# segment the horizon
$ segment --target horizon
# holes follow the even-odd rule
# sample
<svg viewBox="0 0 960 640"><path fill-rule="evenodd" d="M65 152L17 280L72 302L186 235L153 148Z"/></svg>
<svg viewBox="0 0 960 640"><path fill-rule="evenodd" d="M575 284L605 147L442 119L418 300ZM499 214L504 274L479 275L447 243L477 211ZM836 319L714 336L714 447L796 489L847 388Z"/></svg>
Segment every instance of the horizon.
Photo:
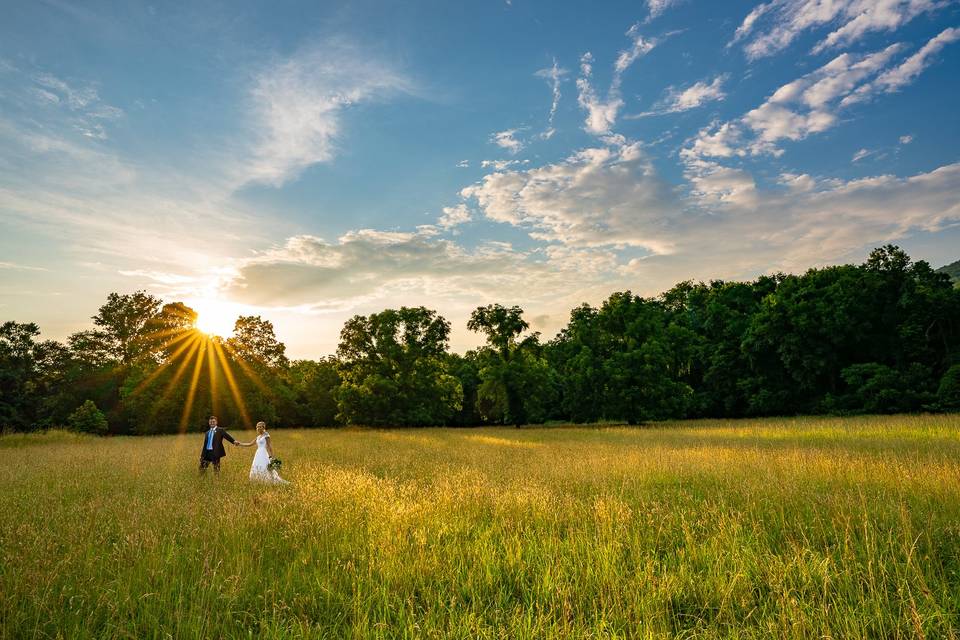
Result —
<svg viewBox="0 0 960 640"><path fill-rule="evenodd" d="M616 290L652 297L685 280L751 280L761 275L863 261L874 247L892 243L936 269L960 260L960 123L955 115L960 107L960 6L922 1L859 13L853 0L835 3L833 14L802 14L807 2L732 3L662 0L591 7L514 0L466 7L338 2L323 7L223 5L45 2L13 7L0 31L0 316L39 325L43 337L60 340L87 327L108 293L140 290L192 306L213 331L213 318L256 314L272 322L293 359L333 355L345 319L401 306L426 306L451 321L451 351L462 353L483 341L465 328L468 314L479 304L521 305L532 330L551 338L581 301L595 306Z"/></svg>

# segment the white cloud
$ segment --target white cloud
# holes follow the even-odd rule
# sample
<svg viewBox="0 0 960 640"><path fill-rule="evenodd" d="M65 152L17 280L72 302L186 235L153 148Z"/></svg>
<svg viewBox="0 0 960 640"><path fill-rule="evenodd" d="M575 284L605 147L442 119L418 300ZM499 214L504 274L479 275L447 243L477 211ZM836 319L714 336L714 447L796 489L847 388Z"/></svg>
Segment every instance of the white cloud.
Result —
<svg viewBox="0 0 960 640"><path fill-rule="evenodd" d="M472 217L470 209L464 204L461 203L453 207L445 207L442 209L443 213L438 221L439 226L448 229L470 221Z"/></svg>
<svg viewBox="0 0 960 640"><path fill-rule="evenodd" d="M460 161L455 165L459 168L469 168L470 164L469 160L465 159Z"/></svg>
<svg viewBox="0 0 960 640"><path fill-rule="evenodd" d="M778 181L781 184L787 187L790 192L806 192L814 189L817 185L816 179L807 174L795 174L787 172L780 175Z"/></svg>
<svg viewBox="0 0 960 640"><path fill-rule="evenodd" d="M509 129L503 131L497 132L491 135L490 140L491 142L513 154L518 153L525 146L523 142L515 137L520 129Z"/></svg>
<svg viewBox="0 0 960 640"><path fill-rule="evenodd" d="M561 96L560 85L563 77L568 74L567 70L560 67L554 57L552 66L544 69L538 70L535 75L548 81L551 88L552 100L548 116L547 125L545 129L539 136L543 139L549 139L554 135L555 131L553 124Z"/></svg>
<svg viewBox="0 0 960 640"><path fill-rule="evenodd" d="M725 98L722 86L726 79L726 74L715 77L709 84L703 81L698 82L684 90L679 92L671 88L668 109L675 111L684 111L698 107L706 102L720 100Z"/></svg>
<svg viewBox="0 0 960 640"><path fill-rule="evenodd" d="M787 47L803 32L831 25L840 25L814 46L813 52L818 53L828 49L853 44L871 32L896 30L920 14L941 8L949 3L938 0L773 0L752 9L735 33L732 44L752 36L744 47L748 58L754 59L770 55ZM759 22L766 22L764 28L758 29Z"/></svg>
<svg viewBox="0 0 960 640"><path fill-rule="evenodd" d="M724 123L713 123L691 138L681 153L681 157L689 165L699 159L769 154L780 155L783 151L777 144L783 140L797 141L831 128L839 121L839 111L849 104L848 99L863 87L870 86L870 79L878 77L902 49L901 44L893 44L880 51L863 55L841 54L818 69L780 87L761 105L749 111L740 119Z"/></svg>
<svg viewBox="0 0 960 640"><path fill-rule="evenodd" d="M723 166L717 163L701 161L694 164L688 164L684 175L691 183L690 195L696 199L698 205L705 208L734 206L745 207L754 205L757 200L757 189L753 177L745 170Z"/></svg>
<svg viewBox="0 0 960 640"><path fill-rule="evenodd" d="M654 19L663 13L668 9L680 3L683 0L647 0L646 2L649 12L648 21Z"/></svg>
<svg viewBox="0 0 960 640"><path fill-rule="evenodd" d="M864 158L872 154L873 152L864 148L862 148L855 152L851 160L854 164L855 163Z"/></svg>
<svg viewBox="0 0 960 640"><path fill-rule="evenodd" d="M90 86L86 86L78 88L70 86L68 83L56 77L49 73L40 73L33 79L36 83L56 93L58 98L63 100L72 110L80 110L99 100L98 93L94 87Z"/></svg>
<svg viewBox="0 0 960 640"><path fill-rule="evenodd" d="M501 171L512 166L516 166L529 163L529 160L484 160L480 162L482 168L492 168L497 171Z"/></svg>
<svg viewBox="0 0 960 640"><path fill-rule="evenodd" d="M580 58L580 76L576 82L578 90L578 103L587 113L584 130L595 135L608 135L617 120L619 112L624 105L620 90L623 73L640 57L650 52L659 42L654 39L645 39L639 32L639 24L634 24L626 34L632 41L631 47L620 52L615 62L611 83L605 98L600 98L592 85L593 57L589 51Z"/></svg>
<svg viewBox="0 0 960 640"><path fill-rule="evenodd" d="M637 144L583 149L563 161L528 170L499 172L487 175L481 181L462 190L461 195L467 199L473 199L487 218L527 229L533 238L577 247L626 246L643 247L658 254L671 251L668 229L675 203L669 189L657 176Z"/></svg>
<svg viewBox="0 0 960 640"><path fill-rule="evenodd" d="M29 87L28 92L38 102L46 107L63 107L71 114L70 121L74 130L86 138L105 140L109 137L103 121L116 120L124 116L124 110L106 103L101 99L97 90L91 83L81 86L72 85L46 71L34 75L31 79L35 86Z"/></svg>
<svg viewBox="0 0 960 640"><path fill-rule="evenodd" d="M614 86L619 87L622 75L638 58L650 52L656 45L656 41L651 39L647 39L642 36L639 31L639 24L635 24L627 31L626 35L632 40L632 46L628 49L621 51L615 61L614 68L615 73L613 82Z"/></svg>
<svg viewBox="0 0 960 640"><path fill-rule="evenodd" d="M932 63L932 58L946 45L960 39L960 28L948 28L929 40L923 47L899 65L883 72L873 81L858 88L857 91L845 97L841 103L843 107L870 99L874 95L881 92L886 93L895 92L914 81L924 69Z"/></svg>
<svg viewBox="0 0 960 640"><path fill-rule="evenodd" d="M592 70L592 55L588 51L581 59L581 73L576 82L578 89L578 103L587 113L585 121L585 130L591 134L600 135L608 133L616 121L618 112L624 105L618 90L612 88L605 100L599 98L591 84Z"/></svg>
<svg viewBox="0 0 960 640"><path fill-rule="evenodd" d="M5 261L0 261L0 269L16 270L23 271L41 271L46 272L50 270L46 268L26 265Z"/></svg>
<svg viewBox="0 0 960 640"><path fill-rule="evenodd" d="M899 143L902 145L910 144L913 140L913 136L911 135L904 135L899 137Z"/></svg>
<svg viewBox="0 0 960 640"><path fill-rule="evenodd" d="M752 31L754 26L759 19L774 7L774 1L769 3L761 4L753 8L743 21L736 31L733 40L727 45L728 47L749 35Z"/></svg>
<svg viewBox="0 0 960 640"><path fill-rule="evenodd" d="M301 52L266 68L256 78L251 91L253 109L255 146L252 160L246 170L245 180L278 186L296 177L306 168L314 164L330 161L336 154L338 140L341 134L343 112L357 103L379 99L401 92L411 92L411 83L388 64L372 58L368 52L342 43L328 43L323 46Z"/></svg>
<svg viewBox="0 0 960 640"><path fill-rule="evenodd" d="M652 111L624 117L630 119L681 112L697 108L708 102L722 100L727 96L723 90L723 83L729 78L727 74L717 75L711 82L699 81L684 89L671 86L666 90L666 94L654 107Z"/></svg>
<svg viewBox="0 0 960 640"><path fill-rule="evenodd" d="M467 250L453 242L416 233L385 233L373 230L361 230L343 235L333 243L310 235L292 236L282 245L260 253L238 264L235 278L225 290L231 298L247 304L271 306L308 306L315 310L332 309L354 309L374 299L382 300L399 293L405 296L412 290L435 295L448 302L457 298L475 307L478 299L494 299L504 295L517 296L526 289L525 296L556 296L557 288L532 293L531 278L547 279L554 288L560 285L563 275L533 259L532 254L516 250L507 242L487 242L472 250ZM558 271L569 271L561 266Z"/></svg>

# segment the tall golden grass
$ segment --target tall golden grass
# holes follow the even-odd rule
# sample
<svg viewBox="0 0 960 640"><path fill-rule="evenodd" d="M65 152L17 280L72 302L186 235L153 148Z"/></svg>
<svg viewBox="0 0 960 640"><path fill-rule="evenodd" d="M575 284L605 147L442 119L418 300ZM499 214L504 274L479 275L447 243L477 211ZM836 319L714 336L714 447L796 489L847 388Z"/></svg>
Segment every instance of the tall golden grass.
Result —
<svg viewBox="0 0 960 640"><path fill-rule="evenodd" d="M230 449L220 478L197 476L200 435L97 439L58 432L0 437L0 638L83 638L350 637L363 638L946 638L960 636L960 415L676 422L645 428L591 428L274 431L272 440L291 486L267 487L246 481L252 449Z"/></svg>

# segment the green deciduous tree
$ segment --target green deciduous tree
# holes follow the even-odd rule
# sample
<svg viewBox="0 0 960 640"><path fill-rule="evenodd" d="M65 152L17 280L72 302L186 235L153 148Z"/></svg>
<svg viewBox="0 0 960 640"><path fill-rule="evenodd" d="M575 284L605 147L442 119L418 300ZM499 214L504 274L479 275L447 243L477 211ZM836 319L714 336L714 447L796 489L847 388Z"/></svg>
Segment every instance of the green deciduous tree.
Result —
<svg viewBox="0 0 960 640"><path fill-rule="evenodd" d="M449 322L424 307L402 307L398 310L389 309L369 316L353 316L343 327L338 348L339 370L342 381L338 393L339 419L346 423L379 426L397 425L402 426L445 424L462 406L463 392L459 381L450 373L446 356L450 327Z"/></svg>
<svg viewBox="0 0 960 640"><path fill-rule="evenodd" d="M67 421L67 426L74 431L99 435L105 435L108 431L108 424L105 415L99 410L94 402L90 400L87 400L71 413Z"/></svg>
<svg viewBox="0 0 960 640"><path fill-rule="evenodd" d="M477 352L479 382L476 404L479 414L487 421L518 426L530 422L541 422L545 420L555 399L555 386L552 370L542 353L538 332L521 339L520 335L530 327L522 316L522 308L515 306L508 308L497 303L478 308L473 311L467 325L470 330L485 334L488 344Z"/></svg>

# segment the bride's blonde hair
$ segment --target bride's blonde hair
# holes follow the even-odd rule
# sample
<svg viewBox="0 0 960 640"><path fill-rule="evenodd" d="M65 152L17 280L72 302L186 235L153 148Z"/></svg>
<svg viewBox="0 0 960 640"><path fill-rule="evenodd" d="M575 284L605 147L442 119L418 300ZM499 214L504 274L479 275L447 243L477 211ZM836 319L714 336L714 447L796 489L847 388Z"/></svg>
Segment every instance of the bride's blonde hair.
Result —
<svg viewBox="0 0 960 640"><path fill-rule="evenodd" d="M256 423L256 428L258 432L262 431L266 431L266 423L263 421L261 421Z"/></svg>

